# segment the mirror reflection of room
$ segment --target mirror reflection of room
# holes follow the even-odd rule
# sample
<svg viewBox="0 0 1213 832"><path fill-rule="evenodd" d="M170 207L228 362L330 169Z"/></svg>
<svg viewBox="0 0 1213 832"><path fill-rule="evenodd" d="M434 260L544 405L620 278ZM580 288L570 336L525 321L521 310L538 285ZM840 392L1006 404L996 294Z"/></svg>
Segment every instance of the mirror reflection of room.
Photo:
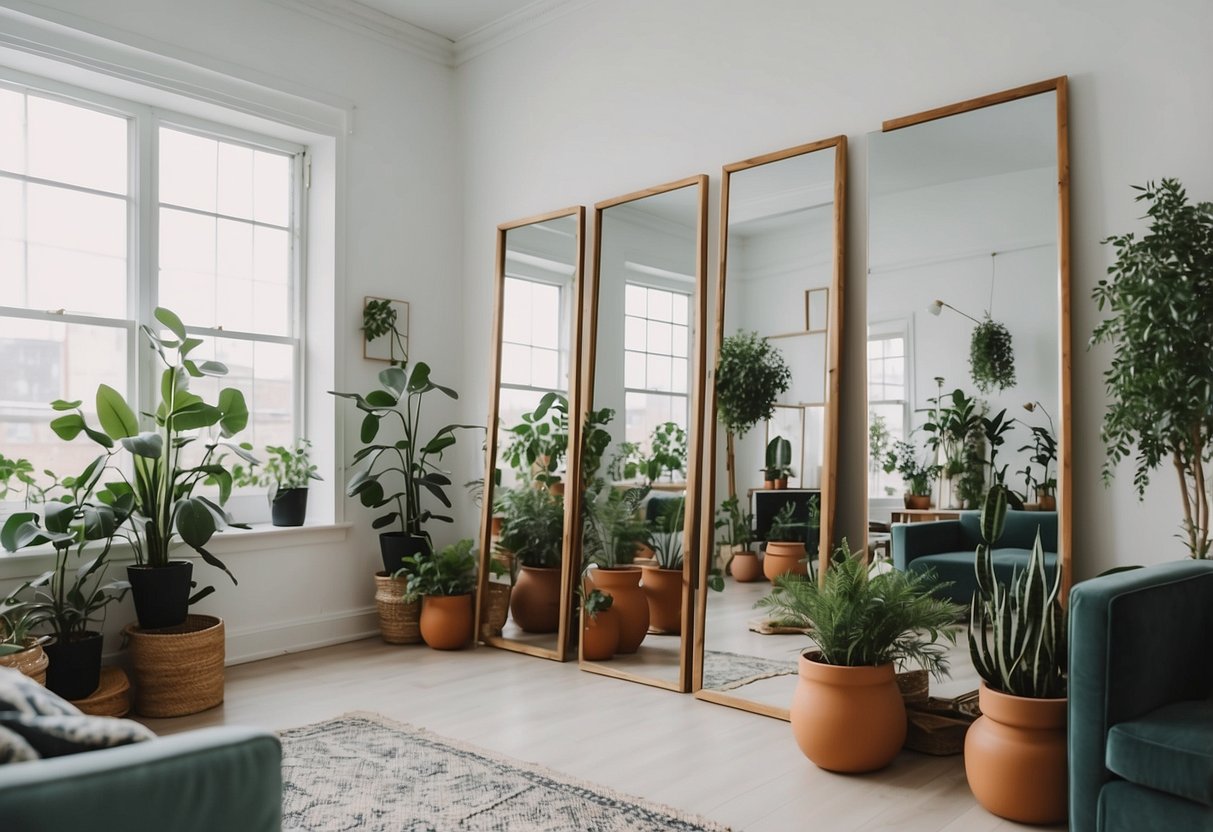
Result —
<svg viewBox="0 0 1213 832"><path fill-rule="evenodd" d="M496 469L485 497L491 501L492 522L481 634L489 643L527 645L558 657L562 617L568 610L564 564L565 481L569 441L568 400L578 269L580 257L580 215L569 214L505 229L502 275Z"/></svg>
<svg viewBox="0 0 1213 832"><path fill-rule="evenodd" d="M771 591L774 579L787 572L806 575L818 558L821 539L829 393L830 305L837 289L835 185L838 152L834 143L824 147L758 164L727 167L727 244L724 257L723 326L715 380L717 426L714 559L708 581L721 589L705 594L701 696L784 718L796 684L797 659L804 646L803 622L773 622L754 605Z"/></svg>
<svg viewBox="0 0 1213 832"><path fill-rule="evenodd" d="M600 671L685 691L688 672L684 627L691 598L686 573L687 484L692 423L700 248L703 179L696 178L674 188L607 205L600 211L592 351L592 388L583 444L582 473L585 483L582 543L585 603L582 660Z"/></svg>
<svg viewBox="0 0 1213 832"><path fill-rule="evenodd" d="M948 586L939 592L966 607L973 595L977 513L991 485L1005 485L1010 506L1005 533L992 553L996 578L1009 585L1016 570L1022 571L1039 530L1050 580L1058 559L1057 493L1060 404L1058 193L1056 95L1047 92L869 137L869 261L867 319L869 549L872 555L904 570L931 570ZM950 686L959 690L977 687L969 662L958 661Z"/></svg>

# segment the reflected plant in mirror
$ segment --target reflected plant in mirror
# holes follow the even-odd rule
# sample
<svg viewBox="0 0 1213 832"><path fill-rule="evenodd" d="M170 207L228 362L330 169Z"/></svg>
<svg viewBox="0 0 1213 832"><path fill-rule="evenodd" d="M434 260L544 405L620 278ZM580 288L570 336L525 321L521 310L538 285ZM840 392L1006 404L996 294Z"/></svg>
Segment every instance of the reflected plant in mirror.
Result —
<svg viewBox="0 0 1213 832"><path fill-rule="evenodd" d="M734 465L731 448L734 438L742 436L760 422L772 417L778 396L788 390L792 379L791 371L780 350L754 331L737 333L724 339L720 349L716 374L717 418L729 434L729 496L736 496Z"/></svg>

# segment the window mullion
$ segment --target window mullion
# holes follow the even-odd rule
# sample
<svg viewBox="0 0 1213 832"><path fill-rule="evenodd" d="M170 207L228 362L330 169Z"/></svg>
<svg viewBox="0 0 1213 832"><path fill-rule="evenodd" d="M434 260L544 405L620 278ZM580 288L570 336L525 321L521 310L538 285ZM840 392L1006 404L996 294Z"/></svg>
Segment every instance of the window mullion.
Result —
<svg viewBox="0 0 1213 832"><path fill-rule="evenodd" d="M132 318L137 322L130 347L133 360L129 361L130 372L134 374L132 392L144 412L155 411L156 369L154 351L140 349L142 337L137 324L150 324L157 302L156 279L158 272L158 238L156 124L150 110L142 109L135 116L136 132L131 169L137 173L131 192L134 196L134 213L137 221L134 233L137 245L131 295L133 307Z"/></svg>

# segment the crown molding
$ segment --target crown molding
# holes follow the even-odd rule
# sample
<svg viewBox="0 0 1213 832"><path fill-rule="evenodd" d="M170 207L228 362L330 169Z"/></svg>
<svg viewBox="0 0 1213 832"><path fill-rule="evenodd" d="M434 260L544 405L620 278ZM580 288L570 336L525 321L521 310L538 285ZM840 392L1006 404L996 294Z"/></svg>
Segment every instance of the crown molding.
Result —
<svg viewBox="0 0 1213 832"><path fill-rule="evenodd" d="M594 0L537 0L460 38L453 43L454 64L458 66L523 34L541 27L564 15L589 5Z"/></svg>
<svg viewBox="0 0 1213 832"><path fill-rule="evenodd" d="M452 67L456 66L456 47L450 40L395 17L379 11L354 0L267 0L277 5L295 10L336 26L374 39L380 42L417 55L443 66Z"/></svg>

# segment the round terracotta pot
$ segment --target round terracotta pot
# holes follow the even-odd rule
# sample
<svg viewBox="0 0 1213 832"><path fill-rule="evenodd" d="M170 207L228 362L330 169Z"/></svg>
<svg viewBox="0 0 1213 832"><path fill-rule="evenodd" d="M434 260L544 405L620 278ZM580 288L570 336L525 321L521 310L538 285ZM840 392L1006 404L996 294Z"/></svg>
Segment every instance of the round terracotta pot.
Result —
<svg viewBox="0 0 1213 832"><path fill-rule="evenodd" d="M588 661L605 661L611 659L617 651L620 634L618 617L613 607L593 615L584 614L585 622L583 632L581 657Z"/></svg>
<svg viewBox="0 0 1213 832"><path fill-rule="evenodd" d="M732 577L737 581L745 583L757 581L763 576L762 566L756 553L751 551L742 551L734 555L730 564Z"/></svg>
<svg viewBox="0 0 1213 832"><path fill-rule="evenodd" d="M911 510L929 510L931 507L931 499L930 495L913 495L908 493L904 495L904 504L906 509Z"/></svg>
<svg viewBox="0 0 1213 832"><path fill-rule="evenodd" d="M1057 506L1056 501L1056 497L1053 495L1042 495L1038 497L1038 506L1041 511L1056 511Z"/></svg>
<svg viewBox="0 0 1213 832"><path fill-rule="evenodd" d="M26 642L29 646L25 649L15 653L0 655L0 667L7 667L14 668L41 685L45 686L49 661L45 651L35 638L30 638Z"/></svg>
<svg viewBox="0 0 1213 832"><path fill-rule="evenodd" d="M683 569L665 569L654 566L642 566L642 588L648 604L649 614L649 628L664 634L677 635L681 633L681 624L683 577Z"/></svg>
<svg viewBox="0 0 1213 832"><path fill-rule="evenodd" d="M803 560L807 555L803 542L782 542L772 541L767 543L763 560L763 573L768 580L773 582L778 576L788 573L803 575L808 575L807 563Z"/></svg>
<svg viewBox="0 0 1213 832"><path fill-rule="evenodd" d="M641 568L633 566L624 566L609 569L599 568L591 571L590 576L594 586L612 596L613 600L612 610L616 613L619 623L619 643L616 652L620 654L631 654L636 652L649 630L649 606L644 591L640 588Z"/></svg>
<svg viewBox="0 0 1213 832"><path fill-rule="evenodd" d="M788 486L788 480L786 477L775 480L775 486L774 486L776 490L786 490Z"/></svg>
<svg viewBox="0 0 1213 832"><path fill-rule="evenodd" d="M557 481L549 484L549 492L554 496L563 496L565 492L565 483L562 481Z"/></svg>
<svg viewBox="0 0 1213 832"><path fill-rule="evenodd" d="M560 587L561 569L557 567L536 567L522 566L510 598L509 608L514 621L525 633L553 633L558 631L560 614Z"/></svg>
<svg viewBox="0 0 1213 832"><path fill-rule="evenodd" d="M1036 699L1009 695L992 689L982 682L978 701L983 715L968 729L965 741L965 769L970 788L979 803L991 813L1010 820L1033 824L1059 823L1067 817L1066 699Z"/></svg>
<svg viewBox="0 0 1213 832"><path fill-rule="evenodd" d="M776 486L776 481L772 479L765 479L764 482L764 490L774 490Z"/></svg>
<svg viewBox="0 0 1213 832"><path fill-rule="evenodd" d="M464 648L472 638L474 625L473 598L471 593L452 596L423 596L422 601L420 628L422 638L430 648L442 650L456 650Z"/></svg>
<svg viewBox="0 0 1213 832"><path fill-rule="evenodd" d="M815 660L820 654L814 651L801 656L799 663L799 679L790 710L791 726L798 745L807 758L823 769L846 773L873 771L887 766L897 755L905 741L907 730L906 710L895 678L893 663L872 667L843 667L824 664Z"/></svg>
<svg viewBox="0 0 1213 832"><path fill-rule="evenodd" d="M495 538L500 537L505 517L502 515L494 515L491 519L491 536Z"/></svg>

